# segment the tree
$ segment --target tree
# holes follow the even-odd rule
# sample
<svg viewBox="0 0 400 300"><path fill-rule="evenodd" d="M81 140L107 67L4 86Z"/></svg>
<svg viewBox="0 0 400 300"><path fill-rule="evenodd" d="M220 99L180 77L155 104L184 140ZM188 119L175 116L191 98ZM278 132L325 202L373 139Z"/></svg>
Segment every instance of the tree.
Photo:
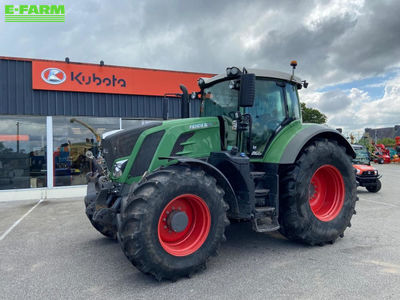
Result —
<svg viewBox="0 0 400 300"><path fill-rule="evenodd" d="M377 144L382 144L386 146L394 146L396 142L395 143L395 139L391 138L386 138L388 137L380 139L377 142Z"/></svg>
<svg viewBox="0 0 400 300"><path fill-rule="evenodd" d="M322 124L326 123L327 119L327 116L319 111L319 110L307 107L305 103L301 103L302 118L304 123L313 123Z"/></svg>
<svg viewBox="0 0 400 300"><path fill-rule="evenodd" d="M368 150L370 154L371 153L373 152L374 148L371 143L371 138L370 140L369 136L364 136L362 137L361 137L357 143L357 144L365 146L367 150Z"/></svg>

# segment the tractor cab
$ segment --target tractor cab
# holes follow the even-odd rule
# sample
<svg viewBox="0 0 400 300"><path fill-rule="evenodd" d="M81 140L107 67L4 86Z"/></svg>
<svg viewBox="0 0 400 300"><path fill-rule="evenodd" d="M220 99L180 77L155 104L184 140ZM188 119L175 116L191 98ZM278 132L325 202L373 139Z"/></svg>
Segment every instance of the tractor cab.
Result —
<svg viewBox="0 0 400 300"><path fill-rule="evenodd" d="M273 139L284 127L294 121L300 121L301 115L297 90L308 84L292 74L266 70L248 69L240 71L237 67L227 68L226 74L220 75L210 78L199 78L201 101L200 117L218 117L221 123L222 143L223 150L230 150L234 147L253 158L262 157ZM291 66L297 65L293 61Z"/></svg>

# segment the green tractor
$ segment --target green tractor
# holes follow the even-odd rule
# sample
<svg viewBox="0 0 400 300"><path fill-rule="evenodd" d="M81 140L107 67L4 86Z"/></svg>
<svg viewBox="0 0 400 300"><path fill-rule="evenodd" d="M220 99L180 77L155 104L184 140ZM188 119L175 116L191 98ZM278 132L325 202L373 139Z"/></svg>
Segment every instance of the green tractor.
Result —
<svg viewBox="0 0 400 300"><path fill-rule="evenodd" d="M355 211L356 195L356 182L351 160L356 155L351 146L339 132L326 126L302 123L297 90L308 85L293 74L296 63L292 62L292 74L263 70L227 68L226 73L209 78L200 78L198 82L200 91L189 94L182 85L182 119L168 120L147 124L142 127L121 131L105 137L101 143L101 155L94 157L88 153L97 169L88 175L88 191L85 200L87 216L95 228L104 235L118 240L125 255L139 270L156 278L175 280L205 268L209 257L216 254L221 242L225 240L224 232L231 220L251 222L254 230L258 232L280 231L288 239L311 245L331 244L345 232ZM201 100L200 117L189 118L189 99Z"/></svg>

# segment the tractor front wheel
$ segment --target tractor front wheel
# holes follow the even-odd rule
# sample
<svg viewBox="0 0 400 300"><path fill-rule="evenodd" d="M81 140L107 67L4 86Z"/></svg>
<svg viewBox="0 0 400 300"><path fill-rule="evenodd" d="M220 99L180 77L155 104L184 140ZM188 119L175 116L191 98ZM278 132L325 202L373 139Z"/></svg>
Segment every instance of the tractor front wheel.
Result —
<svg viewBox="0 0 400 300"><path fill-rule="evenodd" d="M350 220L355 213L356 191L356 181L350 158L343 147L331 140L317 140L303 150L295 164L285 169L281 175L281 182L280 217L281 233L290 239L313 245L318 244L333 243L339 236L343 236L345 229L350 226Z"/></svg>
<svg viewBox="0 0 400 300"><path fill-rule="evenodd" d="M116 226L104 226L104 225L97 222L93 219L93 217L96 211L96 204L95 202L97 195L94 191L95 191L95 183L93 182L89 182L88 184L87 191L88 191L86 196L85 197L84 201L85 205L85 212L90 222L95 229L105 236L112 239L116 239Z"/></svg>
<svg viewBox="0 0 400 300"><path fill-rule="evenodd" d="M207 259L212 255L216 255L219 246L224 237L225 227L229 222L226 216L227 206L223 199L224 191L216 184L216 180L200 169L180 165L176 165L157 170L145 176L129 195L122 200L118 237L126 257L141 271L147 274L152 274L157 280L166 279L175 280L184 276L189 276L199 270L205 268Z"/></svg>

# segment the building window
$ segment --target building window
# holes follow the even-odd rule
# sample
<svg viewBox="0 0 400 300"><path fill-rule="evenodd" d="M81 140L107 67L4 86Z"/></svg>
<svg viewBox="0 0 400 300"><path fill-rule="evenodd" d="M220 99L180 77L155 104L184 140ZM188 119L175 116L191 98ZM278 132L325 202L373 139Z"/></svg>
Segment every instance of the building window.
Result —
<svg viewBox="0 0 400 300"><path fill-rule="evenodd" d="M46 187L47 166L46 165L46 117L16 116L0 116L0 190L28 188Z"/></svg>
<svg viewBox="0 0 400 300"><path fill-rule="evenodd" d="M86 180L85 175L92 170L91 161L86 158L85 153L89 150L96 154L98 153L98 143L96 139L96 134L102 135L103 133L120 129L120 118L115 118L69 117L53 117L53 148L54 170L54 175L53 186L60 186L81 185L86 184ZM84 126L79 122L83 122L90 126L90 130Z"/></svg>

